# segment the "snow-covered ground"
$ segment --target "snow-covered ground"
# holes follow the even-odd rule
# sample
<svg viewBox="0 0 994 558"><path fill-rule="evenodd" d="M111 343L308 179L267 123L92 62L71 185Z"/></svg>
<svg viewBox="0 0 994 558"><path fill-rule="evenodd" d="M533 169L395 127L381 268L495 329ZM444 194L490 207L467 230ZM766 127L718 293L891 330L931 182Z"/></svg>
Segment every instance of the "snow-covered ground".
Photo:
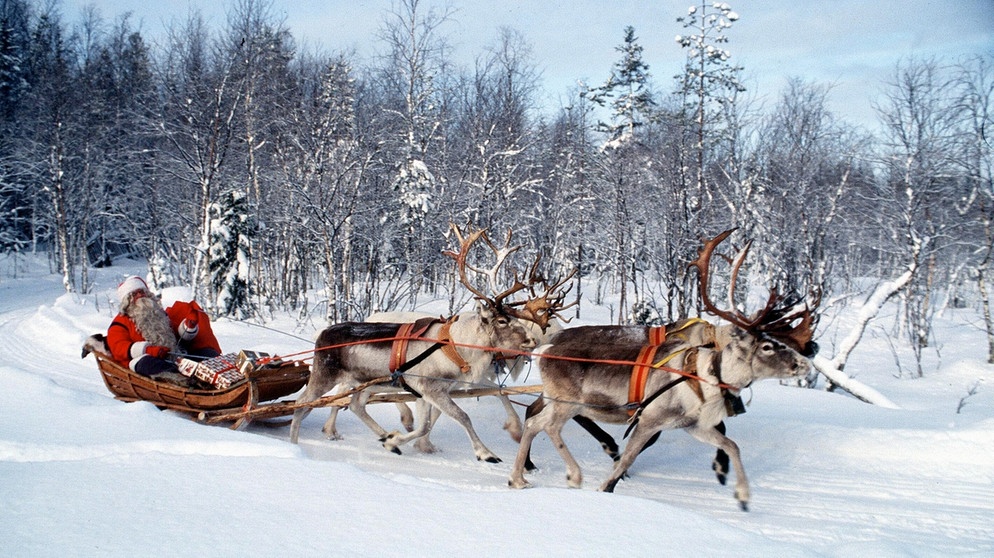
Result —
<svg viewBox="0 0 994 558"><path fill-rule="evenodd" d="M680 432L669 432L639 459L613 495L594 491L612 464L594 441L570 424L564 435L585 471L586 484L582 490L567 490L562 462L543 434L536 440L533 457L542 470L528 476L535 488L518 492L505 487L516 445L501 429L503 411L494 399L460 400L486 444L505 460L500 465L476 462L464 433L453 421L442 418L431 436L442 452L426 456L408 447L399 457L382 449L370 431L348 412L338 418L343 441L326 441L319 430L328 413L316 410L304 423L299 447L288 443L288 428L254 424L244 431L205 426L145 403L124 404L110 397L91 358L80 360L80 344L88 334L105 330L114 312L113 289L126 272L144 272L137 263L94 271L96 292L83 296L63 295L59 278L41 261L20 261L15 276L8 259L0 262L0 542L4 556L345 556L855 556L994 556L994 384L978 317L970 310L948 311L936 320L939 350L929 354L924 379L900 378L888 337L890 318L882 317L854 354L846 370L900 406L896 410L867 405L845 395L786 387L768 380L745 393L749 412L728 421L729 435L739 443L752 488L750 512L739 511L730 486L718 485L709 466L713 451ZM225 350L252 349L284 354L307 349L317 327L283 317L259 327L220 319L214 327ZM846 333L846 315L823 320L820 341L825 353ZM371 410L384 424L398 424L393 405L376 405ZM892 339L907 375L913 361L900 340ZM587 307L584 323L605 323L607 314ZM522 383L540 382L534 370Z"/></svg>

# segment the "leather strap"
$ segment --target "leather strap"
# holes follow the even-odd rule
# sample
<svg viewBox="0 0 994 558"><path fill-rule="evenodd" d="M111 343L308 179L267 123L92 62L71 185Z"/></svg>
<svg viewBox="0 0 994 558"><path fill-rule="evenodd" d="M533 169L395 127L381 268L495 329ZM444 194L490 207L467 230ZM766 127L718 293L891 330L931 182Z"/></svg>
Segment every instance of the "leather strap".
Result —
<svg viewBox="0 0 994 558"><path fill-rule="evenodd" d="M660 326L656 327L648 327L648 345L659 345L663 343L666 339L667 333L665 326Z"/></svg>
<svg viewBox="0 0 994 558"><path fill-rule="evenodd" d="M634 366L633 365L629 389L629 416L633 415L638 406L644 398L645 392L645 387L650 371L655 354L660 345L649 345L642 347L642 348Z"/></svg>
<svg viewBox="0 0 994 558"><path fill-rule="evenodd" d="M442 321L436 318L422 318L415 322L402 324L395 335L396 338L392 344L389 365L389 370L391 373L395 372L407 362L407 352L410 340L422 337L433 324Z"/></svg>
<svg viewBox="0 0 994 558"><path fill-rule="evenodd" d="M443 343L441 350L449 359L459 367L462 373L469 373L471 369L470 365L461 357L453 343L450 331L452 324L458 320L458 314L443 324L439 333L439 341Z"/></svg>

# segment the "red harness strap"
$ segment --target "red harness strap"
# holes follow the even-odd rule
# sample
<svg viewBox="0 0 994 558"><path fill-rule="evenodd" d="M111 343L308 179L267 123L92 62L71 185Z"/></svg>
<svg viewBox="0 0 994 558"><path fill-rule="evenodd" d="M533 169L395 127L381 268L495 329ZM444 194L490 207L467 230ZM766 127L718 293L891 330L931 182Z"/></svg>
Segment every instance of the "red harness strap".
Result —
<svg viewBox="0 0 994 558"><path fill-rule="evenodd" d="M649 344L642 348L634 366L633 366L629 390L629 416L633 415L637 409L638 404L641 403L645 396L645 387L657 349L659 348L659 344Z"/></svg>
<svg viewBox="0 0 994 558"><path fill-rule="evenodd" d="M648 327L648 345L659 345L663 343L666 339L666 328L663 326L656 327Z"/></svg>
<svg viewBox="0 0 994 558"><path fill-rule="evenodd" d="M433 318L426 318L415 322L402 324L396 334L397 339L392 343L389 365L389 370L391 373L395 372L407 362L407 351L410 340L419 338L426 333L429 327L440 320Z"/></svg>

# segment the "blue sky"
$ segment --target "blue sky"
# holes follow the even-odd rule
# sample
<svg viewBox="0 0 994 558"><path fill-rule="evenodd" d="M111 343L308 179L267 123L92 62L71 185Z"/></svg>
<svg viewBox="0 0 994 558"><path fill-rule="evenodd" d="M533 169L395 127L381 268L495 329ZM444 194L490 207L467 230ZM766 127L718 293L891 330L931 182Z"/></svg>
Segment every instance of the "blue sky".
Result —
<svg viewBox="0 0 994 558"><path fill-rule="evenodd" d="M994 53L994 0L899 1L833 0L737 0L728 2L741 18L728 33L733 61L744 67L745 84L758 103L773 104L788 77L796 76L831 86L830 109L854 123L872 127L874 119L872 104L901 58L935 56L951 61L967 53ZM633 25L657 85L669 89L672 77L680 71L684 54L673 39L684 30L674 19L686 13L693 0L425 0L427 7L448 5L456 9L453 19L442 29L455 49L456 62L468 66L496 36L498 26L514 27L532 44L534 60L543 74L543 105L555 108L579 80L602 83L619 55L614 49L622 42L624 26ZM372 56L380 46L375 35L392 0L274 0L273 7L302 46L333 51L352 48L362 57ZM129 10L145 34L153 38L174 18L184 19L192 6L200 10L214 28L222 29L230 2L177 0L62 0L63 12L68 21L74 21L83 5L93 4L109 20Z"/></svg>

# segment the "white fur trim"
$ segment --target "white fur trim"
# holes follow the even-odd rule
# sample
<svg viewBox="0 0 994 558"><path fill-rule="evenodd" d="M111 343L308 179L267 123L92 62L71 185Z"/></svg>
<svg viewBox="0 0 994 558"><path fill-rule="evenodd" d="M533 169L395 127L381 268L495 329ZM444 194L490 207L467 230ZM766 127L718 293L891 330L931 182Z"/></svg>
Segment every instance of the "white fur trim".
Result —
<svg viewBox="0 0 994 558"><path fill-rule="evenodd" d="M178 332L181 339L185 341L189 341L195 338L199 332L199 325L198 325L191 329L188 329L186 323L186 319L180 323L178 328Z"/></svg>
<svg viewBox="0 0 994 558"><path fill-rule="evenodd" d="M138 290L142 290L149 291L148 287L144 280L137 276L130 276L120 283L117 289L117 296L122 306L126 304L129 295Z"/></svg>
<svg viewBox="0 0 994 558"><path fill-rule="evenodd" d="M146 348L148 347L149 343L145 341L141 341L132 344L129 352L131 357L136 360L140 358L145 355Z"/></svg>

